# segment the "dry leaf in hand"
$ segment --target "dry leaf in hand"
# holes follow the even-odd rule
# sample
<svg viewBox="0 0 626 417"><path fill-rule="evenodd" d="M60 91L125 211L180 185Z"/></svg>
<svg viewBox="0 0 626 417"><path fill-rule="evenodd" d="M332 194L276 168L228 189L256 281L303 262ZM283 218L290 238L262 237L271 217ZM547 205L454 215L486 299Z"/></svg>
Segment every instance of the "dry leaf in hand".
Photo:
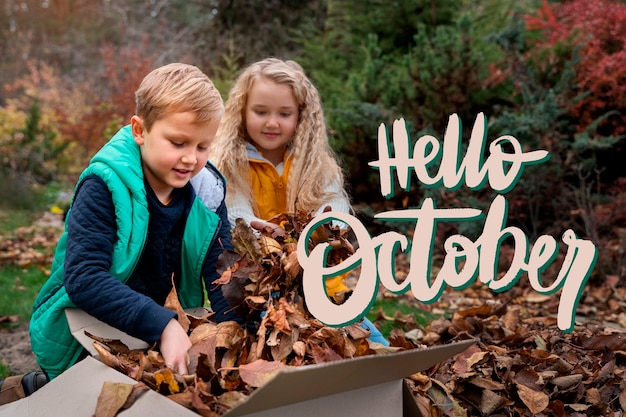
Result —
<svg viewBox="0 0 626 417"><path fill-rule="evenodd" d="M164 306L177 314L178 318L177 319L182 328L188 333L190 326L190 321L179 300L177 294L174 281L174 277L172 274L172 288L166 299Z"/></svg>
<svg viewBox="0 0 626 417"><path fill-rule="evenodd" d="M260 245L251 227L242 219L237 219L236 224L231 233L232 235L232 244L236 252L243 256L248 253L254 263L259 263L263 256Z"/></svg>

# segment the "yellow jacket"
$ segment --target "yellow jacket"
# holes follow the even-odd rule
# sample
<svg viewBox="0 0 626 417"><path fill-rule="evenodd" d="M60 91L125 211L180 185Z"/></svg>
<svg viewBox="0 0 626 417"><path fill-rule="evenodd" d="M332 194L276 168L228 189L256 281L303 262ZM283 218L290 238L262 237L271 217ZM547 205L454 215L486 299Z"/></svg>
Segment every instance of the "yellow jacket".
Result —
<svg viewBox="0 0 626 417"><path fill-rule="evenodd" d="M255 215L264 220L268 220L278 214L285 213L294 210L288 210L286 200L286 189L290 171L292 158L287 155L281 176L273 164L266 160L258 159L249 159L249 180L256 202Z"/></svg>
<svg viewBox="0 0 626 417"><path fill-rule="evenodd" d="M286 189L292 162L291 155L287 154L284 163L282 174L279 174L275 166L270 162L264 159L256 158L249 154L249 180L257 205L254 211L256 216L264 220L268 220L275 215L292 211L294 208L288 208L286 201ZM325 280L326 289L329 296L335 300L338 293L350 291L343 281L345 274Z"/></svg>

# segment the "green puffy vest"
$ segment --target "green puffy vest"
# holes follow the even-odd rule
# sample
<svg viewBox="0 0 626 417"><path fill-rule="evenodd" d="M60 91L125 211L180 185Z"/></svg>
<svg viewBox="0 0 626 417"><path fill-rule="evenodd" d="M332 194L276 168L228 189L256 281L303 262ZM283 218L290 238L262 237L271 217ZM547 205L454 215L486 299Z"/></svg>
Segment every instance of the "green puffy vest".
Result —
<svg viewBox="0 0 626 417"><path fill-rule="evenodd" d="M121 281L126 282L134 270L142 252L147 235L149 216L139 148L132 137L130 126L125 126L91 159L89 167L81 174L78 184L88 175L97 175L104 180L111 192L116 214L117 236L113 251L111 274ZM64 310L69 307L75 307L69 298L63 283L67 230L67 221L65 231L59 240L52 264L50 277L43 286L35 301L29 329L32 349L40 366L52 379L73 365L79 357L83 349L70 332ZM182 275L178 295L183 308L202 307L204 300L202 277L202 265L219 227L219 216L206 208L201 199L195 198L187 221L182 244Z"/></svg>

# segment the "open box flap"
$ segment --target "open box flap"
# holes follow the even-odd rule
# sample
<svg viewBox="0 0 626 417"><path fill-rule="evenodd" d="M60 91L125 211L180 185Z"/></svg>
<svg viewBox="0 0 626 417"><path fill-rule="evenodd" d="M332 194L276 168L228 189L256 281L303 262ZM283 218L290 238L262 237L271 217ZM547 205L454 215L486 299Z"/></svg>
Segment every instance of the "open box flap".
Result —
<svg viewBox="0 0 626 417"><path fill-rule="evenodd" d="M117 382L135 384L136 381L108 366L93 357L87 357L35 392L30 396L8 404L0 406L0 417L48 417L53 416L76 417L92 416L96 410L97 404L104 382ZM198 417L198 414L187 409L154 391L148 390L140 395L135 403L129 408L120 412L117 416L122 417L164 416L173 417Z"/></svg>
<svg viewBox="0 0 626 417"><path fill-rule="evenodd" d="M238 405L224 416L233 417L243 416L250 413L335 394L341 392L353 390L401 379L412 374L429 368L465 350L476 341L472 339L445 345L379 355L368 355L356 358L339 360L322 364L301 366L279 371L268 383L254 391L246 402Z"/></svg>
<svg viewBox="0 0 626 417"><path fill-rule="evenodd" d="M82 310L77 308L67 308L65 311L71 333L88 352L95 357L99 356L93 345L94 340L85 334L86 331L93 335L98 337L119 340L131 349L144 349L150 346L140 339L133 337L101 321ZM201 317L209 313L204 307L186 310L187 313L196 317Z"/></svg>
<svg viewBox="0 0 626 417"><path fill-rule="evenodd" d="M71 333L90 354L95 357L99 356L93 345L94 340L85 334L86 331L95 336L103 338L118 339L131 349L144 349L150 346L147 343L139 339L133 337L97 319L80 309L72 308L67 308L65 311Z"/></svg>

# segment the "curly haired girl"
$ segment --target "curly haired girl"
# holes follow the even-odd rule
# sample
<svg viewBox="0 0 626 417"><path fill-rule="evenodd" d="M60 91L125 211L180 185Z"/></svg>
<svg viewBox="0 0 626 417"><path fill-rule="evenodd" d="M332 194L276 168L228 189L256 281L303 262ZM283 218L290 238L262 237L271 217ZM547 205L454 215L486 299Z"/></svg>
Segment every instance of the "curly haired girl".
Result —
<svg viewBox="0 0 626 417"><path fill-rule="evenodd" d="M248 66L238 78L231 90L225 106L225 115L212 145L210 157L227 179L227 203L230 222L234 226L236 218L242 218L249 224L262 225L271 226L264 222L277 214L302 210L314 214L321 212L328 205L334 211L349 212L351 208L348 195L344 187L344 176L341 168L329 145L322 104L317 90L306 76L301 66L293 61L285 61L274 58L268 58Z"/></svg>
<svg viewBox="0 0 626 417"><path fill-rule="evenodd" d="M280 227L267 221L275 215L302 210L315 215L330 208L334 211L347 212L351 210L348 194L344 187L344 175L336 157L330 147L321 99L317 90L298 63L274 58L268 58L252 64L245 69L237 79L225 104L225 113L210 149L209 159L214 163L227 179L227 204L229 221L234 228L237 218L241 218L257 230L268 227L280 232ZM335 299L339 294L350 292L343 282L343 275L326 280L327 295ZM387 345L387 341L368 319L360 324L371 332L370 340Z"/></svg>

